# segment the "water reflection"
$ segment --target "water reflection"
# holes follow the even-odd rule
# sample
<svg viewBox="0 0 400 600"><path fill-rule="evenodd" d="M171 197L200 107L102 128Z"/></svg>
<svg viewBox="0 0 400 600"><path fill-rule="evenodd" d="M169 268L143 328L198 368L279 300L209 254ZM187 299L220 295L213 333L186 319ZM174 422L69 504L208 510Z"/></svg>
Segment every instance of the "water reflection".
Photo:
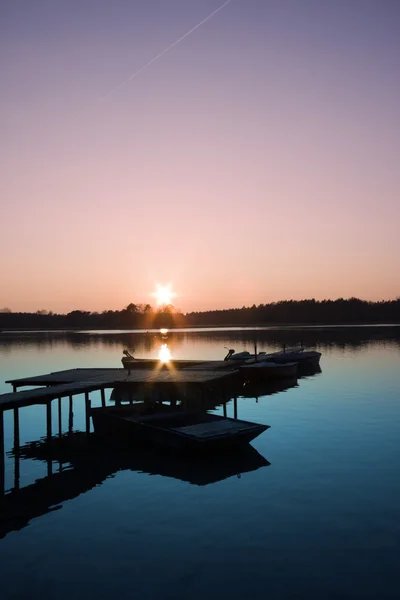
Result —
<svg viewBox="0 0 400 600"><path fill-rule="evenodd" d="M255 398L257 401L259 397L272 395L281 392L285 391L291 388L298 387L298 381L297 376L293 378L289 378L260 382L249 382L244 385L241 391L240 396L244 398Z"/></svg>
<svg viewBox="0 0 400 600"><path fill-rule="evenodd" d="M195 459L164 450L160 453L157 449L149 447L128 451L106 446L93 435L87 436L79 431L74 433L52 438L51 443L44 439L32 442L10 451L9 455L15 459L19 469L19 459L42 461L53 466L48 472L48 476L20 489L17 479L14 489L0 498L0 505L2 516L0 523L0 538L4 537L10 532L27 526L30 520L60 508L63 503L88 491L121 471L130 471L151 476L157 475L176 479L192 485L205 486L233 477L240 479L243 474L268 466L270 463L250 445L227 453L222 453L212 457L199 457Z"/></svg>
<svg viewBox="0 0 400 600"><path fill-rule="evenodd" d="M400 350L400 326L374 326L368 325L356 327L341 326L319 327L288 327L284 328L268 327L255 330L247 328L231 330L221 329L186 330L122 331L105 332L101 331L19 332L0 332L0 353L7 353L11 347L16 348L22 345L33 346L39 351L56 347L72 348L77 350L95 346L113 348L119 353L122 348L134 348L138 356L154 354L159 350L160 337L163 344L168 340L168 346L176 358L180 358L178 350L189 345L207 346L210 342L220 345L220 355L212 357L224 359L224 346L235 347L237 351L247 350L252 351L256 337L259 350L280 350L285 345L296 346L302 343L306 346L317 347L323 350L338 348L345 349L360 350L371 344L393 345Z"/></svg>
<svg viewBox="0 0 400 600"><path fill-rule="evenodd" d="M269 470L250 460L247 468L231 457L214 474L214 461L202 470L185 461L177 468L163 455L162 463L142 453L113 457L108 452L77 451L80 443L86 448L85 435L72 433L76 451L67 450L53 438L53 452L39 455L38 442L27 453L26 441L39 440L45 431L45 408L29 407L21 410L20 459L14 465L15 453L8 454L4 472L7 489L20 487L0 498L0 531L3 554L3 594L18 598L68 596L73 587L75 597L87 596L87 584L96 598L120 595L133 588L139 597L160 598L167 588L169 596L199 598L222 589L231 597L262 597L269 585L275 597L323 598L328 587L334 597L397 598L400 507L398 428L400 413L399 328L366 328L310 330L309 338L299 329L258 332L259 350L314 341L323 352L321 364L325 375L302 379L279 396L263 397L256 405L249 387L238 400L239 418L272 424L269 436L260 436L254 447L273 463ZM119 367L123 348L137 348L141 356L155 355L161 344L160 333L107 332L45 335L36 352L37 333L24 341L0 342L0 384L9 379L75 367ZM251 331L169 332L168 344L176 358L221 358L224 346L253 350ZM63 426L85 427L84 399L74 401L74 415L68 415L68 403L63 401ZM7 451L14 446L12 411L4 413L4 444ZM57 411L53 409L53 432L57 431ZM255 393L275 393L270 385ZM231 402L227 407L230 417L234 408ZM100 397L95 395L92 401L100 405ZM226 564L232 567L226 578ZM24 528L8 536L8 531ZM46 478L46 468L53 474ZM7 384L2 391L11 391Z"/></svg>
<svg viewBox="0 0 400 600"><path fill-rule="evenodd" d="M171 352L166 343L162 344L158 354L159 360L163 363L167 363L171 360L172 356Z"/></svg>

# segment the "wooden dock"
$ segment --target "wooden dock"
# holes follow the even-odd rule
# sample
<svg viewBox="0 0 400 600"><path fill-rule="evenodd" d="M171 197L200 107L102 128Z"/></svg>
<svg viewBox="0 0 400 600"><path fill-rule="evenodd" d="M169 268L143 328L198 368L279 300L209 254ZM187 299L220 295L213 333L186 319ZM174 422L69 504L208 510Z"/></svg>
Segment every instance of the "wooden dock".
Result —
<svg viewBox="0 0 400 600"><path fill-rule="evenodd" d="M50 441L52 437L52 400L58 400L58 420L60 433L62 429L61 416L61 399L69 397L70 414L72 414L73 396L83 395L85 404L85 422L86 434L90 433L90 392L100 392L102 406L106 406L105 390L119 388L133 392L139 390L145 394L155 394L161 400L166 397L174 400L185 396L190 389L205 408L207 394L219 393L225 402L236 385L239 372L224 361L198 361L197 366L193 365L186 368L167 368L159 365L155 368L136 368L129 372L122 368L84 368L65 370L41 375L9 380L5 382L13 385L13 392L0 395L0 494L4 484L4 436L3 413L7 410L14 410L14 447L19 448L19 408L42 404L46 405L46 437ZM24 386L38 386L36 389L17 391Z"/></svg>
<svg viewBox="0 0 400 600"><path fill-rule="evenodd" d="M14 390L23 386L46 386L33 390L14 392L0 395L0 410L33 404L40 404L61 397L121 386L127 387L148 386L176 386L187 384L207 387L213 384L228 381L237 377L237 371L225 371L195 370L190 368L175 371L165 370L135 369L129 374L125 369L75 369L19 379L6 381L13 385Z"/></svg>

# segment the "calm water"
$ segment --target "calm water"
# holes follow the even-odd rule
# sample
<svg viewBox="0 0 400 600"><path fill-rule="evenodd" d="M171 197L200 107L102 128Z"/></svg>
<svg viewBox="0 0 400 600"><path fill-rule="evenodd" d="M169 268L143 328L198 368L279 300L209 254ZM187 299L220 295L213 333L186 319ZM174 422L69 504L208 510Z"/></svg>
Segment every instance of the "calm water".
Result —
<svg viewBox="0 0 400 600"><path fill-rule="evenodd" d="M12 411L5 412L5 502L16 484L14 514L0 520L0 550L1 598L137 598L143 599L258 598L337 598L400 598L400 327L335 328L185 331L169 333L167 341L157 332L26 333L0 335L0 394L11 390L4 380L74 367L119 367L123 348L134 348L136 356L156 356L162 343L167 342L175 358L223 358L226 347L251 350L256 336L259 349L272 350L304 340L322 351L321 373L299 379L296 385L275 393L270 389L251 389L238 399L238 417L268 424L272 427L253 442L253 452L205 463L141 452L100 454L84 449L79 453L71 446L61 448L50 464L41 454L39 441L45 434L45 407L31 407L20 410L21 459L18 474L14 471ZM74 401L73 439L78 442L85 423L81 396ZM63 434L69 429L68 400L62 400ZM53 410L53 432L58 432L57 410ZM233 416L233 401L227 404L228 416ZM93 404L100 401L96 394L91 395Z"/></svg>

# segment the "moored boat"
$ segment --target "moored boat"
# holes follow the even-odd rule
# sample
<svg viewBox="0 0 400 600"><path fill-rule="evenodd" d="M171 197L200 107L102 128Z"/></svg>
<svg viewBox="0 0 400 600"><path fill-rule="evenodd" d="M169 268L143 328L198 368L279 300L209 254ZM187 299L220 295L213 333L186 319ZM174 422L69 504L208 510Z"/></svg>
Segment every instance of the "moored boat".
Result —
<svg viewBox="0 0 400 600"><path fill-rule="evenodd" d="M319 364L321 356L321 352L313 351L309 350L309 351L298 348L300 349L287 350L266 354L264 358L269 361L281 364L286 364L292 362L298 363L299 367L305 366L310 367L317 367Z"/></svg>
<svg viewBox="0 0 400 600"><path fill-rule="evenodd" d="M220 450L248 443L267 429L270 426L205 413L189 412L165 405L155 407L142 404L114 407L104 407L91 409L91 413L95 433L115 437L120 441L137 443L152 444L185 450L204 452L212 450Z"/></svg>
<svg viewBox="0 0 400 600"><path fill-rule="evenodd" d="M123 367L129 371L136 369L181 369L195 366L205 361L197 360L188 360L180 359L176 360L172 359L164 362L158 358L135 358L126 350L123 351L124 356L121 360Z"/></svg>
<svg viewBox="0 0 400 600"><path fill-rule="evenodd" d="M224 358L224 361L237 361L242 362L246 361L250 359L255 359L256 354L251 354L250 352L246 351L238 352L236 353L234 349L228 349L228 352ZM257 353L257 359L261 359L265 358L265 352L259 352L261 353Z"/></svg>
<svg viewBox="0 0 400 600"><path fill-rule="evenodd" d="M240 366L239 371L246 381L255 381L296 377L297 373L297 362L291 362L283 364L262 360L263 361L254 362Z"/></svg>

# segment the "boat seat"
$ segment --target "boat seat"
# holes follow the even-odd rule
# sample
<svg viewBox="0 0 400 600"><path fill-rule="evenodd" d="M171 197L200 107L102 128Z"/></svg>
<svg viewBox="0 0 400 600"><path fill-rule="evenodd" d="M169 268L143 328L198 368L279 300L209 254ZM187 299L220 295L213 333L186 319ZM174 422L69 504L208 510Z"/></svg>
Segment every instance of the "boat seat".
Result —
<svg viewBox="0 0 400 600"><path fill-rule="evenodd" d="M207 422L173 428L173 430L182 433L196 437L210 437L231 432L236 432L250 428L248 424L236 421L235 422L227 421L213 421Z"/></svg>

